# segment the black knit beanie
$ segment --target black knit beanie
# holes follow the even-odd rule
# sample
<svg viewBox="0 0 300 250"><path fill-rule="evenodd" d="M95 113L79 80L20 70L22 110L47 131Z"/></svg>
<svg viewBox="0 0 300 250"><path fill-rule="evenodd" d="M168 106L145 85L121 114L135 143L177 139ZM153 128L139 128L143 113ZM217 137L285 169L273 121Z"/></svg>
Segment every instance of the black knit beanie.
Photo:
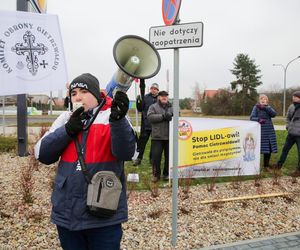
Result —
<svg viewBox="0 0 300 250"><path fill-rule="evenodd" d="M300 91L295 91L293 94L293 96L295 96L299 98L300 98Z"/></svg>
<svg viewBox="0 0 300 250"><path fill-rule="evenodd" d="M73 89L78 88L85 89L95 96L99 104L101 101L100 88L98 79L96 77L89 73L85 73L75 78L71 83L69 87L69 91L70 95L71 98L71 93Z"/></svg>

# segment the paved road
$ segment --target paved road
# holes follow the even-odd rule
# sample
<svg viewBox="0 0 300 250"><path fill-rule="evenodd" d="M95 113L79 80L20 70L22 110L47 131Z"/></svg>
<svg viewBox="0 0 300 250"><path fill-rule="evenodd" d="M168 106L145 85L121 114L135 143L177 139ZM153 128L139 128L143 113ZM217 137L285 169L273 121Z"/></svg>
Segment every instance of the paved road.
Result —
<svg viewBox="0 0 300 250"><path fill-rule="evenodd" d="M6 127L8 126L12 126L17 124L16 117L11 116L7 116L5 119L5 134L12 134L16 133L16 127ZM48 122L52 123L56 118L56 116L45 116L37 117L39 116L30 117L29 115L28 119L28 123L44 123ZM275 130L284 130L286 129L285 125L276 125L274 126ZM33 133L36 131L40 131L40 128L34 127L29 127L29 133ZM2 123L3 125L2 116L0 116L0 117L0 135L3 134L3 128ZM134 127L138 132L140 128L139 126L138 126L137 130L135 125ZM131 117L131 121L134 121L134 119L135 118Z"/></svg>
<svg viewBox="0 0 300 250"><path fill-rule="evenodd" d="M50 116L44 115L46 116L28 116L28 123L51 123L58 117L56 116ZM17 124L17 120L16 116L5 116L5 125L8 126L15 125ZM4 116L0 115L0 126L2 126L3 122L3 117ZM135 117L130 117L131 121L134 121L135 123Z"/></svg>
<svg viewBox="0 0 300 250"><path fill-rule="evenodd" d="M247 250L251 249L260 250L271 250L275 249L290 250L300 250L300 232L298 231L299 232L290 233L274 236L256 239L237 242L235 243L215 246L203 248L200 249L203 250L213 250L211 249L218 250Z"/></svg>
<svg viewBox="0 0 300 250"><path fill-rule="evenodd" d="M32 116L34 117L28 116L28 123L40 123L53 122L56 118L56 116ZM14 116L6 116L5 119L5 124L6 126L15 125L17 124L17 118ZM3 121L3 116L0 116L0 124L2 127Z"/></svg>

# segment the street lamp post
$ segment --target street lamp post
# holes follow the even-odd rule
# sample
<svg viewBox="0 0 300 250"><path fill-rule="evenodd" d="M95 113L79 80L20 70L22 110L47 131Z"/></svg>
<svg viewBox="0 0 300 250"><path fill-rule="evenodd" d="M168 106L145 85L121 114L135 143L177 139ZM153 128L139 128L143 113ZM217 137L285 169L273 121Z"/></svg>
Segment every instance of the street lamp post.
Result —
<svg viewBox="0 0 300 250"><path fill-rule="evenodd" d="M273 66L279 66L283 68L284 72L284 84L283 101L283 117L285 117L286 111L286 75L288 66L294 61L300 58L300 56L297 56L297 57L288 62L286 66L285 66L282 64L273 64Z"/></svg>

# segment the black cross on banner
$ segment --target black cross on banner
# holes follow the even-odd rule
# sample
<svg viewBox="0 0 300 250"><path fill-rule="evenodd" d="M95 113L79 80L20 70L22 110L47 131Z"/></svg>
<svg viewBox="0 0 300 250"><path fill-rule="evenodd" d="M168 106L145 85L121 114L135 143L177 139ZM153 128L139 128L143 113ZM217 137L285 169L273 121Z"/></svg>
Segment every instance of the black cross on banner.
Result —
<svg viewBox="0 0 300 250"><path fill-rule="evenodd" d="M26 31L26 32L23 37L24 43L17 43L12 49L13 52L16 52L17 55L26 55L27 69L28 67L29 71L33 76L37 74L38 68L39 67L37 54L38 55L44 55L48 50L48 49L44 44L40 43L35 43L35 37L30 31ZM44 65L43 63L43 65L45 69L45 64Z"/></svg>
<svg viewBox="0 0 300 250"><path fill-rule="evenodd" d="M45 67L49 64L44 61L46 60L42 60L42 64L41 62L40 65L43 66L43 68L47 68Z"/></svg>

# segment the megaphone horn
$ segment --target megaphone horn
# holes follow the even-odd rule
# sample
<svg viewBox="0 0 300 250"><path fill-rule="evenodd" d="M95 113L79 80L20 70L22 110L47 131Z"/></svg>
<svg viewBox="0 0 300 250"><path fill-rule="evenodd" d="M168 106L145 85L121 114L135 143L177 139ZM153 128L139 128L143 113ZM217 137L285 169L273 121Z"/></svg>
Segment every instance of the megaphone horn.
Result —
<svg viewBox="0 0 300 250"><path fill-rule="evenodd" d="M132 35L128 35L122 37L118 39L114 45L113 51L113 55L116 62L119 68L106 88L108 95L112 97L114 91L120 90L125 92L129 89L134 78L145 79L151 78L157 74L160 70L161 62L159 54L152 44L143 38L138 36Z"/></svg>

